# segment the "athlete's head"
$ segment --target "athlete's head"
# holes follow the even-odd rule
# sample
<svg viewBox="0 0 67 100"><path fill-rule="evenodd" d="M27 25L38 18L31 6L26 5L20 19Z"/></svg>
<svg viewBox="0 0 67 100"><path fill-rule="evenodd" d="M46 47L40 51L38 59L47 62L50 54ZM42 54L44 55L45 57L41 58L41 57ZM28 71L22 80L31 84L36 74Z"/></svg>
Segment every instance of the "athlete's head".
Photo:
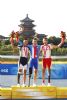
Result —
<svg viewBox="0 0 67 100"><path fill-rule="evenodd" d="M43 44L46 44L44 45L48 44L48 40L45 36L43 39Z"/></svg>
<svg viewBox="0 0 67 100"><path fill-rule="evenodd" d="M37 44L37 39L35 38L33 38L32 43L35 47Z"/></svg>
<svg viewBox="0 0 67 100"><path fill-rule="evenodd" d="M26 39L23 40L23 45L26 46L28 45L28 40Z"/></svg>

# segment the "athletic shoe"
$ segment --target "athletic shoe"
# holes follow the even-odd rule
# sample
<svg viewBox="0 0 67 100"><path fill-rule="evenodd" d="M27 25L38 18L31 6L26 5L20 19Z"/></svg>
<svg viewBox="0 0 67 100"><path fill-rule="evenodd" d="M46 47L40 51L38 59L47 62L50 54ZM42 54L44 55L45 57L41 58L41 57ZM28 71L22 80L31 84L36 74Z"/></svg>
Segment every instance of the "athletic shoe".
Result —
<svg viewBox="0 0 67 100"><path fill-rule="evenodd" d="M20 84L17 84L17 87L20 87Z"/></svg>
<svg viewBox="0 0 67 100"><path fill-rule="evenodd" d="M37 84L33 83L33 87L36 87L36 85Z"/></svg>
<svg viewBox="0 0 67 100"><path fill-rule="evenodd" d="M50 82L49 84L48 82L48 86L51 86Z"/></svg>
<svg viewBox="0 0 67 100"><path fill-rule="evenodd" d="M27 84L23 84L22 87L25 87L26 85Z"/></svg>
<svg viewBox="0 0 67 100"><path fill-rule="evenodd" d="M45 86L45 84L46 83L42 82L42 86Z"/></svg>

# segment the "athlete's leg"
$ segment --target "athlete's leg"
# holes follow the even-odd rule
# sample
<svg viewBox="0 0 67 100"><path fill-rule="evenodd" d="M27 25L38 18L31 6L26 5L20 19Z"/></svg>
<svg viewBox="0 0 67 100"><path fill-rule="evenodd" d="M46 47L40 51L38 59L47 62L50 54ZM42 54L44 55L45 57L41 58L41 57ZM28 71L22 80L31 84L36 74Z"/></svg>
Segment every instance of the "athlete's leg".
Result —
<svg viewBox="0 0 67 100"><path fill-rule="evenodd" d="M47 58L47 62L48 74L48 85L50 85L50 81L51 73L51 58L49 58L48 60Z"/></svg>
<svg viewBox="0 0 67 100"><path fill-rule="evenodd" d="M26 82L26 69L23 69L23 84L27 83Z"/></svg>
<svg viewBox="0 0 67 100"><path fill-rule="evenodd" d="M29 73L29 84L28 84L30 87L30 79L32 74L33 64L33 59L31 59L30 62Z"/></svg>
<svg viewBox="0 0 67 100"><path fill-rule="evenodd" d="M34 76L33 81L33 85L36 85L37 75L37 69L34 68Z"/></svg>
<svg viewBox="0 0 67 100"><path fill-rule="evenodd" d="M28 86L30 86L30 80L32 73L32 67L30 67L29 70L29 82Z"/></svg>
<svg viewBox="0 0 67 100"><path fill-rule="evenodd" d="M19 69L17 76L17 83L20 84L20 77L22 70L23 69Z"/></svg>
<svg viewBox="0 0 67 100"><path fill-rule="evenodd" d="M45 83L45 73L46 67L42 67L42 85L46 84Z"/></svg>
<svg viewBox="0 0 67 100"><path fill-rule="evenodd" d="M23 79L23 84L25 87L26 81L26 70L24 68Z"/></svg>
<svg viewBox="0 0 67 100"><path fill-rule="evenodd" d="M22 66L21 63L18 67L18 71L17 78L17 83L20 84L20 77L22 70Z"/></svg>
<svg viewBox="0 0 67 100"><path fill-rule="evenodd" d="M48 83L50 83L50 81L51 71L50 67L48 67Z"/></svg>
<svg viewBox="0 0 67 100"><path fill-rule="evenodd" d="M33 84L35 87L37 78L38 66L38 59L34 59L34 73Z"/></svg>
<svg viewBox="0 0 67 100"><path fill-rule="evenodd" d="M17 83L20 84L20 73L18 71L17 78Z"/></svg>
<svg viewBox="0 0 67 100"><path fill-rule="evenodd" d="M23 86L27 85L26 84L26 75L27 67L27 63L24 67L23 65Z"/></svg>
<svg viewBox="0 0 67 100"><path fill-rule="evenodd" d="M47 60L43 59L42 71L42 85L46 84L45 83L45 75L46 65L46 61Z"/></svg>

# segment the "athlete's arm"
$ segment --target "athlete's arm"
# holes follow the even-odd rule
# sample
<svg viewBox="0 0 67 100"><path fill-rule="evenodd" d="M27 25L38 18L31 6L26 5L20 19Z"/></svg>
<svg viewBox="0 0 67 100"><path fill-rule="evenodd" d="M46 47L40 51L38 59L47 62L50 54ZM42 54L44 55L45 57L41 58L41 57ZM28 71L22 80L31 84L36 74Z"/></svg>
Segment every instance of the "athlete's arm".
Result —
<svg viewBox="0 0 67 100"><path fill-rule="evenodd" d="M19 40L18 43L18 47L22 47L23 44L22 41Z"/></svg>
<svg viewBox="0 0 67 100"><path fill-rule="evenodd" d="M27 45L27 46L29 50L29 57L31 57L31 45Z"/></svg>
<svg viewBox="0 0 67 100"><path fill-rule="evenodd" d="M42 46L41 44L39 52L39 57L42 52Z"/></svg>
<svg viewBox="0 0 67 100"><path fill-rule="evenodd" d="M61 37L61 42L57 45L55 45L51 44L51 49L57 48L61 47L64 43L65 39L62 39Z"/></svg>

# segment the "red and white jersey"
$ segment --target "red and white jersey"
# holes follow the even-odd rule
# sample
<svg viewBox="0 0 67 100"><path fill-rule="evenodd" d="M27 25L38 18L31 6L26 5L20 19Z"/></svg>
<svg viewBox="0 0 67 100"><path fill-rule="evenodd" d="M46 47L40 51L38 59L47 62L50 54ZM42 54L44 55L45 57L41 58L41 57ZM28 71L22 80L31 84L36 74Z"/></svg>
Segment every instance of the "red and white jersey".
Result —
<svg viewBox="0 0 67 100"><path fill-rule="evenodd" d="M41 50L44 58L51 58L51 44L46 44L48 45L41 45Z"/></svg>
<svg viewBox="0 0 67 100"><path fill-rule="evenodd" d="M29 51L28 47L24 46L21 48L21 55L22 57L26 57L27 59Z"/></svg>

